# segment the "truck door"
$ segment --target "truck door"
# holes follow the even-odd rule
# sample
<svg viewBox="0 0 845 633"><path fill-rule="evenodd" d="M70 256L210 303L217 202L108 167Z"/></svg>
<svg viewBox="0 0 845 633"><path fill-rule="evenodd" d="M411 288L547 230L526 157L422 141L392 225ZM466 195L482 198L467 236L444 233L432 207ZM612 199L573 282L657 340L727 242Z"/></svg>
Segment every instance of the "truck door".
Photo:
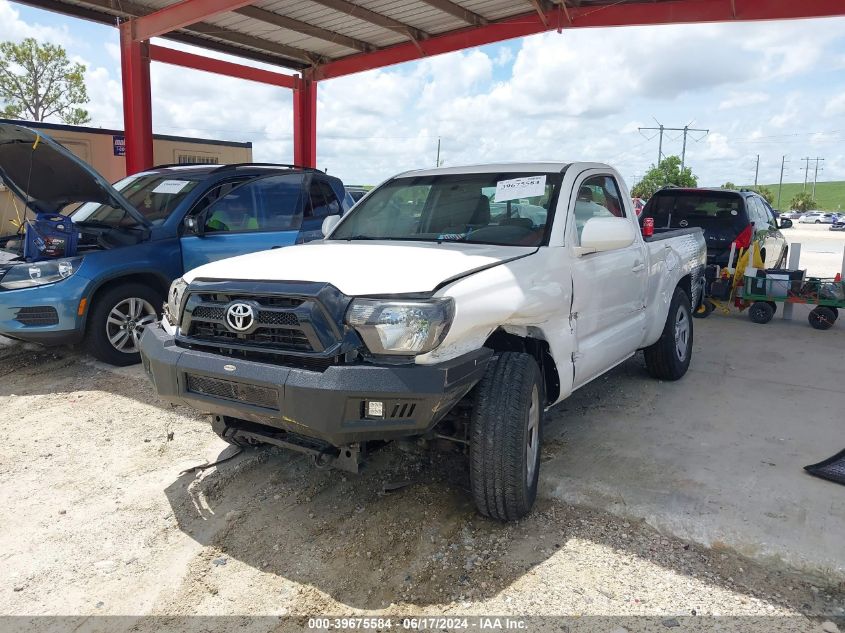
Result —
<svg viewBox="0 0 845 633"><path fill-rule="evenodd" d="M575 335L576 349L573 355L576 388L633 354L642 342L646 326L645 297L648 274L644 242L638 238L631 245L619 249L577 256L573 247L572 256L572 325ZM630 217L630 206L624 203L615 176L590 170L583 175L574 188L575 200L571 201L567 230L567 243L574 247L580 245L580 235L587 220L594 217Z"/></svg>
<svg viewBox="0 0 845 633"><path fill-rule="evenodd" d="M193 233L183 233L181 240L183 266L185 271L216 260L257 251L281 247L296 243L303 220L304 197L302 173L269 175L253 179L235 186L212 202L205 209L196 209L197 230Z"/></svg>

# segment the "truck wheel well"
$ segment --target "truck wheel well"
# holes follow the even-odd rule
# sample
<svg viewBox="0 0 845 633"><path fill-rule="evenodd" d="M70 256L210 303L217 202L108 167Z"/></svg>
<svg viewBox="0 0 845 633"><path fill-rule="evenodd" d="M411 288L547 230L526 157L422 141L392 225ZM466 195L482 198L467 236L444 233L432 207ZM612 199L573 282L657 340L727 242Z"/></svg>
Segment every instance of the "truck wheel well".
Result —
<svg viewBox="0 0 845 633"><path fill-rule="evenodd" d="M549 344L542 339L529 336L521 336L507 332L502 329L497 329L488 338L484 346L497 352L520 352L527 353L534 357L541 371L545 385L547 403L555 402L560 395L560 380L556 364L551 354Z"/></svg>
<svg viewBox="0 0 845 633"><path fill-rule="evenodd" d="M687 275L678 282L677 286L683 289L687 294L690 300L691 305L693 310L697 308L699 303L702 298L701 296L697 296L693 295L691 275Z"/></svg>
<svg viewBox="0 0 845 633"><path fill-rule="evenodd" d="M86 329L89 316L91 313L91 308L102 294L113 287L129 283L140 283L151 287L157 291L164 299L167 295L169 286L165 280L154 274L150 273L137 273L118 277L105 282L95 289L89 300L86 312Z"/></svg>

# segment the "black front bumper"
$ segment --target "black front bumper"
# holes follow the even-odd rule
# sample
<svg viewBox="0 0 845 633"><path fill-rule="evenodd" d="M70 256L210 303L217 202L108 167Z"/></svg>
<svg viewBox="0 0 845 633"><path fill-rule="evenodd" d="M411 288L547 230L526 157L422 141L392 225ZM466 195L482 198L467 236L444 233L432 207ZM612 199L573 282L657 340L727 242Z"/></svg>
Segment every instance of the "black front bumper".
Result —
<svg viewBox="0 0 845 633"><path fill-rule="evenodd" d="M236 418L320 440L337 447L357 442L392 439L423 434L429 430L481 379L492 351L485 348L436 365L378 365L366 364L336 365L320 372L233 358L218 354L181 347L160 327L146 328L141 341L141 354L144 366L162 399L175 404L187 405L204 412ZM382 416L367 415L370 401L382 402Z"/></svg>

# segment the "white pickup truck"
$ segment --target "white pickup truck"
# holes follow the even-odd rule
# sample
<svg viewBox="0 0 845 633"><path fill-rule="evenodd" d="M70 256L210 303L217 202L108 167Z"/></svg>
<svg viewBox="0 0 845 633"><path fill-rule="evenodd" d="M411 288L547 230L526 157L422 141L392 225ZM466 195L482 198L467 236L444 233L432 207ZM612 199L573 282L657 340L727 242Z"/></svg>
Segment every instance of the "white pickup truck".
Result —
<svg viewBox="0 0 845 633"><path fill-rule="evenodd" d="M686 373L692 354L694 308L700 303L706 248L701 229L682 229L643 239L624 183L615 169L596 163L520 163L403 172L370 192L345 217L332 216L323 221L326 240L223 260L197 268L172 284L160 327L146 328L141 343L142 362L162 398L210 413L213 429L230 444L269 443L312 454L317 463L356 471L370 450L394 439L451 440L469 455L473 498L483 515L509 521L528 513L536 497L544 412L576 389L643 349L648 370L656 378L675 381Z"/></svg>

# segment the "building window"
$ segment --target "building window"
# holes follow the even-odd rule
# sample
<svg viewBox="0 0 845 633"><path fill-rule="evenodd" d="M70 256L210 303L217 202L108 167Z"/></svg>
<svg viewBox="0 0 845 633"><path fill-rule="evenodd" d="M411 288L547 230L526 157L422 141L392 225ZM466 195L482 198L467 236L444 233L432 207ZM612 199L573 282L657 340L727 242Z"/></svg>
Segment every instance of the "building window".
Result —
<svg viewBox="0 0 845 633"><path fill-rule="evenodd" d="M219 164L219 157L215 156L207 155L177 154L177 164Z"/></svg>

